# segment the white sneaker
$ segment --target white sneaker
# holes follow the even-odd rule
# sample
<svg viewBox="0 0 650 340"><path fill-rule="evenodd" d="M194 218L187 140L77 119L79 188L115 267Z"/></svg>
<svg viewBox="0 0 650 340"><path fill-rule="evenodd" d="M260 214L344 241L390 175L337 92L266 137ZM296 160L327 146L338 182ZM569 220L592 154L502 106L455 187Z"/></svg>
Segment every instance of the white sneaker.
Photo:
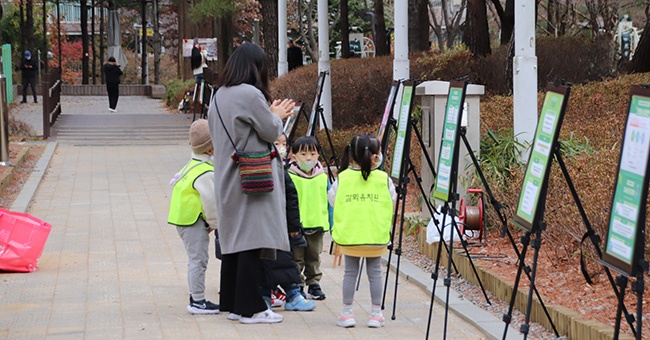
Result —
<svg viewBox="0 0 650 340"><path fill-rule="evenodd" d="M117 110L115 109L109 108L109 111L112 112L117 112Z"/></svg>
<svg viewBox="0 0 650 340"><path fill-rule="evenodd" d="M235 321L239 321L241 317L241 315L237 314L231 312L231 313L228 314L227 319L230 320Z"/></svg>
<svg viewBox="0 0 650 340"><path fill-rule="evenodd" d="M275 313L269 309L254 314L250 317L241 317L239 321L243 324L248 324L269 323L278 323L282 321L283 317L281 314Z"/></svg>

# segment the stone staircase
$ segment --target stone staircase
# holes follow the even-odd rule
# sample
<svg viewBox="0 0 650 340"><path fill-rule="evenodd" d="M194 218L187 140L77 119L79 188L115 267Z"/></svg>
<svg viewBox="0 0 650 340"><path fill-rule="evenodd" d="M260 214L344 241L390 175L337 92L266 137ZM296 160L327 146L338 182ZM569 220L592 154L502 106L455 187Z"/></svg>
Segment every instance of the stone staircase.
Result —
<svg viewBox="0 0 650 340"><path fill-rule="evenodd" d="M79 145L131 145L135 144L150 145L162 145L188 143L188 134L192 116L186 115L153 114L141 115L113 114L105 115L62 115L52 128L53 133L51 139L61 143Z"/></svg>

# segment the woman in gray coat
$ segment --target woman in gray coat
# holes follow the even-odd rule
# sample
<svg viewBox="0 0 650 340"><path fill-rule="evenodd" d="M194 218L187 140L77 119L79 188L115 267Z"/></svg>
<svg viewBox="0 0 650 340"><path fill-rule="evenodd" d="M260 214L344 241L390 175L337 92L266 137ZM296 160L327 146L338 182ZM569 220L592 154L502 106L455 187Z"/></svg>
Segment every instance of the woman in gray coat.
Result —
<svg viewBox="0 0 650 340"><path fill-rule="evenodd" d="M261 151L269 148L282 132L282 120L291 115L295 103L289 99L271 101L268 86L268 76L265 53L259 46L245 42L235 50L227 62L221 76L218 89L210 105L208 116L214 148L214 175L217 204L219 240L223 256L221 267L220 310L230 312L228 319L239 319L241 323L273 323L282 321L282 316L268 309L259 290L263 271L261 258L275 258L275 250L289 251L285 211L285 200L283 166L279 157L272 160L274 190L268 193L242 194L238 167L231 157L234 149L228 134L239 151Z"/></svg>

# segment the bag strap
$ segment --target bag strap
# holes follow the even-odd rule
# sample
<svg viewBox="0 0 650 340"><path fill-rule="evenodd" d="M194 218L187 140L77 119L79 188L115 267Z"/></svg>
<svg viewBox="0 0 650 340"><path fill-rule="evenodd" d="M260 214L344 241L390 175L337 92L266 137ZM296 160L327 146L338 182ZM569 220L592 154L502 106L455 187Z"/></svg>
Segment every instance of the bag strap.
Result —
<svg viewBox="0 0 650 340"><path fill-rule="evenodd" d="M220 120L229 140L233 146L234 149L236 154L238 152L236 148L235 144L232 139L227 129L226 128L221 116L216 99L216 91L214 100L215 106L216 109Z"/></svg>

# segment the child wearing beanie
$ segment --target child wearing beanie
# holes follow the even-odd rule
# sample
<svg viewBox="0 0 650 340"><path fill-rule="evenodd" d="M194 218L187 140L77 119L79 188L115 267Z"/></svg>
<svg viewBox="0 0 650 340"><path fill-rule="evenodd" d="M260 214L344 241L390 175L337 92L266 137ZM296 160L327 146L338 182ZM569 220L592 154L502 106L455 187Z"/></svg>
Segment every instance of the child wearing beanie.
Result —
<svg viewBox="0 0 650 340"><path fill-rule="evenodd" d="M217 228L216 200L214 188L214 167L212 159L213 147L207 120L201 119L196 121L191 125L189 134L192 151L191 159L174 177L170 183L173 187L168 219L169 224L176 226L177 231L183 242L188 259L188 284L190 293L189 304L186 310L191 314L219 314L219 306L205 299L205 275L209 257L208 253L210 240L209 233Z"/></svg>

